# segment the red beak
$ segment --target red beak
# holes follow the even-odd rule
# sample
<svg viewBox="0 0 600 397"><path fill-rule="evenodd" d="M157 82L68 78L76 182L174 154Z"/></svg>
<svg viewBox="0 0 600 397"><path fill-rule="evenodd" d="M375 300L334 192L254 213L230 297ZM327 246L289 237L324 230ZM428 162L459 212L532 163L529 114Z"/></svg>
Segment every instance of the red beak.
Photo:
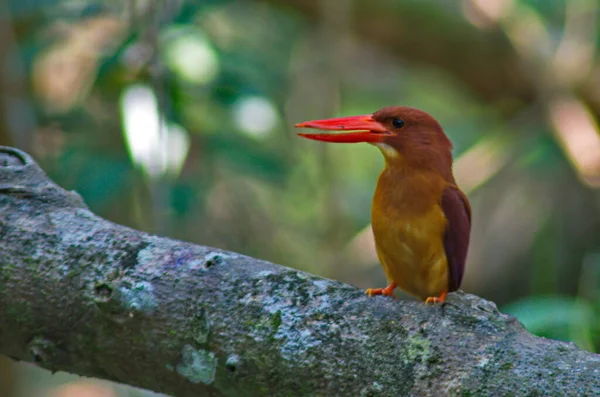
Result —
<svg viewBox="0 0 600 397"><path fill-rule="evenodd" d="M374 120L371 115L363 115L361 116L355 116L303 122L295 125L298 128L311 128L323 130L346 131L356 131L351 133L337 134L328 133L314 134L300 133L297 135L310 139L329 142L344 143L370 142L369 143L381 142L385 136L389 135L387 129L379 122Z"/></svg>

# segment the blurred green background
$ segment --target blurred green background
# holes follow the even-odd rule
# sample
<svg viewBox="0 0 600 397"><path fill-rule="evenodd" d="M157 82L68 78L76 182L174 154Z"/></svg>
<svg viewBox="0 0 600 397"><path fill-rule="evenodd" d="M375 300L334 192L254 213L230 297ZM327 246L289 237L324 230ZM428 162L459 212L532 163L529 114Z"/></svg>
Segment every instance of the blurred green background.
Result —
<svg viewBox="0 0 600 397"><path fill-rule="evenodd" d="M367 288L384 286L385 280L374 252L370 228L370 201L383 161L379 152L368 145L326 145L296 138L292 124L309 119L369 113L388 105L407 105L424 109L438 119L455 145L455 175L472 202L474 225L463 290L496 301L502 311L513 313L535 334L570 341L593 352L600 349L600 135L599 1L595 0L211 0L199 1L177 0L10 0L0 3L0 143L27 150L59 185L79 192L94 212L115 222L170 237L235 251ZM6 366L5 375L24 371Z"/></svg>

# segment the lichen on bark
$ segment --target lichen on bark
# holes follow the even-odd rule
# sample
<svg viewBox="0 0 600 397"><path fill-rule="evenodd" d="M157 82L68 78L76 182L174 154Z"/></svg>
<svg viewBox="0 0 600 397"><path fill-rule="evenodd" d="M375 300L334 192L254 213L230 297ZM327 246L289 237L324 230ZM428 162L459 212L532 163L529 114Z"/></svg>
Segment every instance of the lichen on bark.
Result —
<svg viewBox="0 0 600 397"><path fill-rule="evenodd" d="M234 253L159 237L108 222L92 214L78 196L53 184L27 154L0 146L0 346L0 353L47 368L116 381L178 396L332 396L430 396L453 395L475 396L592 395L600 390L600 357L567 343L538 338L528 333L515 318L499 313L494 304L462 292L451 294L446 308L379 297L369 298L354 287Z"/></svg>

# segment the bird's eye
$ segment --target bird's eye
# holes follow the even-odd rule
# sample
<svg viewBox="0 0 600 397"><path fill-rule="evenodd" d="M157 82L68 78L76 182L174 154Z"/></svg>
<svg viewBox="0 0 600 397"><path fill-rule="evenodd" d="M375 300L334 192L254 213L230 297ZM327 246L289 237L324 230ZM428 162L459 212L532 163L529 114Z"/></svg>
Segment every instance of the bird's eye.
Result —
<svg viewBox="0 0 600 397"><path fill-rule="evenodd" d="M392 124L394 128L402 128L405 124L405 123L402 119L398 118L394 118L392 121Z"/></svg>

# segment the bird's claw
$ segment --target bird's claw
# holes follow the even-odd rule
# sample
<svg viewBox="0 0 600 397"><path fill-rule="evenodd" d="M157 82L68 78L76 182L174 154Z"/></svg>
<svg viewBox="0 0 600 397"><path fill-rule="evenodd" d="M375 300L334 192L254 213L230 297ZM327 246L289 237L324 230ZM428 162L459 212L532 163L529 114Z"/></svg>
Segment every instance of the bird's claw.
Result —
<svg viewBox="0 0 600 397"><path fill-rule="evenodd" d="M445 292L438 297L429 297L425 300L425 304L428 305L433 304L440 303L444 304L446 297L447 293Z"/></svg>
<svg viewBox="0 0 600 397"><path fill-rule="evenodd" d="M381 295L394 297L394 296L393 292L396 287L396 283L393 283L384 288L379 288L375 289L371 288L366 289L365 294L371 297L375 295Z"/></svg>
<svg viewBox="0 0 600 397"><path fill-rule="evenodd" d="M393 294L387 294L384 290L384 288L380 288L372 289L374 288L369 288L365 290L365 294L369 296L370 297L377 295L391 296Z"/></svg>
<svg viewBox="0 0 600 397"><path fill-rule="evenodd" d="M441 303L442 302L439 297L429 297L425 300L425 304L428 305L437 303Z"/></svg>

